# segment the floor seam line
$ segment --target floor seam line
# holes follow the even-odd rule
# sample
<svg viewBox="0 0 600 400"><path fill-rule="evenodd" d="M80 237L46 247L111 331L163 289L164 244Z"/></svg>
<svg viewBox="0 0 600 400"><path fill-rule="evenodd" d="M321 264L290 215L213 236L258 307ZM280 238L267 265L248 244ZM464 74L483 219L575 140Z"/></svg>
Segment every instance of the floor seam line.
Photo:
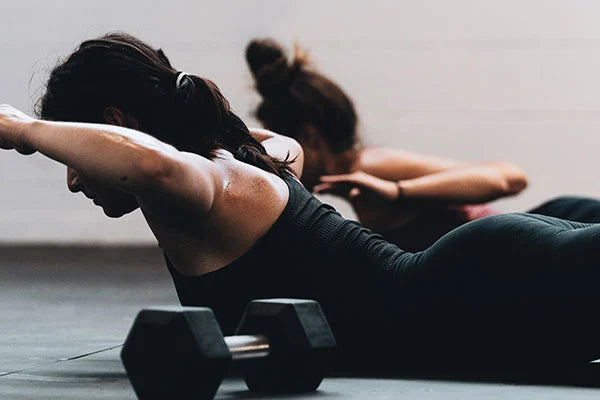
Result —
<svg viewBox="0 0 600 400"><path fill-rule="evenodd" d="M98 354L103 352L112 350L119 347L123 347L123 343L106 348L76 356L66 358L62 358L58 360L21 369L22 370L13 371L0 374L0 378L5 377L11 375L18 374L30 370L38 368L45 367L62 362L75 360L83 358L91 355Z"/></svg>
<svg viewBox="0 0 600 400"><path fill-rule="evenodd" d="M57 361L63 361L69 361L78 359L83 358L88 356L115 349L123 346L123 344L119 344L113 346L95 351L90 352L82 355L75 356L68 358L64 358Z"/></svg>

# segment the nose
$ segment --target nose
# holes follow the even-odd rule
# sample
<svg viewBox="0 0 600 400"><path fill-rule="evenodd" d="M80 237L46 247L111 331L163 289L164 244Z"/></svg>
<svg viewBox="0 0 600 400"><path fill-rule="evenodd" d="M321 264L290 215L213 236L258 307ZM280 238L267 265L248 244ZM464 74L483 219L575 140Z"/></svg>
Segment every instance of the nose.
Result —
<svg viewBox="0 0 600 400"><path fill-rule="evenodd" d="M69 167L67 169L67 185L70 191L74 193L80 192L82 189L82 185L80 180L75 170L74 170Z"/></svg>

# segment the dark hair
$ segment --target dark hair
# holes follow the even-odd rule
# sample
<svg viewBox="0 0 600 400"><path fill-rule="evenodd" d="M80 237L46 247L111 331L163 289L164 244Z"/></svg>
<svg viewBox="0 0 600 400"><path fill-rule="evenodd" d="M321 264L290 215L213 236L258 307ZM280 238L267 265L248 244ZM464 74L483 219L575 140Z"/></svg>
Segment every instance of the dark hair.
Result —
<svg viewBox="0 0 600 400"><path fill-rule="evenodd" d="M241 119L233 113L228 102L213 82L195 75L185 75L177 86L176 82L179 72L171 64L162 50L153 48L135 37L122 33L111 33L96 39L84 41L74 52L52 70L44 94L38 102L37 113L41 118L65 121L94 122L103 123L105 107L113 106L136 118L140 125L140 130L183 151L193 152L209 158L214 158L213 150L223 148L233 153L235 158L281 176L289 170L289 160L281 161L268 155L263 146L254 139Z"/></svg>
<svg viewBox="0 0 600 400"><path fill-rule="evenodd" d="M309 124L314 126L327 141L334 152L342 152L353 147L357 140L356 128L357 118L352 101L337 84L323 75L310 68L307 54L296 46L292 60L288 62L288 57L280 44L271 39L251 40L246 49L246 59L256 82L256 88L263 98L256 111L256 116L263 124L267 128L286 135L297 138L301 136L304 125Z"/></svg>

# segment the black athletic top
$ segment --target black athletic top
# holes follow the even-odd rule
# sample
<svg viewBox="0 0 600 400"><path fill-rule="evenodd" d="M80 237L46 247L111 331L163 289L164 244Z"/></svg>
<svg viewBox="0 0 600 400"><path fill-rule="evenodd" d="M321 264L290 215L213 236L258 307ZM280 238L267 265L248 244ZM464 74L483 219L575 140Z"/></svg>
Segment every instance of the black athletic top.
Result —
<svg viewBox="0 0 600 400"><path fill-rule="evenodd" d="M319 201L292 177L285 177L289 190L289 198L285 209L269 231L246 253L234 262L215 271L199 276L185 276L177 272L167 258L167 263L173 278L181 304L187 306L205 306L213 309L225 333L231 334L248 302L253 299L281 297L314 299L320 302L331 324L335 324L337 320L347 320L349 313L357 317L359 312L371 313L369 305L382 299L377 295L382 289L381 281L386 280L385 273L392 273L392 266L399 264L402 257L410 255L354 221L345 219L332 207Z"/></svg>

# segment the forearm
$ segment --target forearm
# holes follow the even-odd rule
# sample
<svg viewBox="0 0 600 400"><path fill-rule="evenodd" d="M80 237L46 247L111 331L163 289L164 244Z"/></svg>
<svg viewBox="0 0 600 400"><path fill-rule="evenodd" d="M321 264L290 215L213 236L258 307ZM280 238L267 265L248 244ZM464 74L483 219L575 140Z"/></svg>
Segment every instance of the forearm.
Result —
<svg viewBox="0 0 600 400"><path fill-rule="evenodd" d="M520 170L508 164L498 163L489 163L485 164L478 164L450 169L437 173L398 182L400 194L403 198L426 199L454 203L480 203L490 201L502 197L518 193L526 186L526 179Z"/></svg>
<svg viewBox="0 0 600 400"><path fill-rule="evenodd" d="M157 171L160 167L160 154L175 150L150 136L134 130L112 125L44 121L35 120L24 124L20 128L23 145L41 153L76 170L81 174L104 183L116 185L125 188L142 186L146 183L149 171Z"/></svg>

